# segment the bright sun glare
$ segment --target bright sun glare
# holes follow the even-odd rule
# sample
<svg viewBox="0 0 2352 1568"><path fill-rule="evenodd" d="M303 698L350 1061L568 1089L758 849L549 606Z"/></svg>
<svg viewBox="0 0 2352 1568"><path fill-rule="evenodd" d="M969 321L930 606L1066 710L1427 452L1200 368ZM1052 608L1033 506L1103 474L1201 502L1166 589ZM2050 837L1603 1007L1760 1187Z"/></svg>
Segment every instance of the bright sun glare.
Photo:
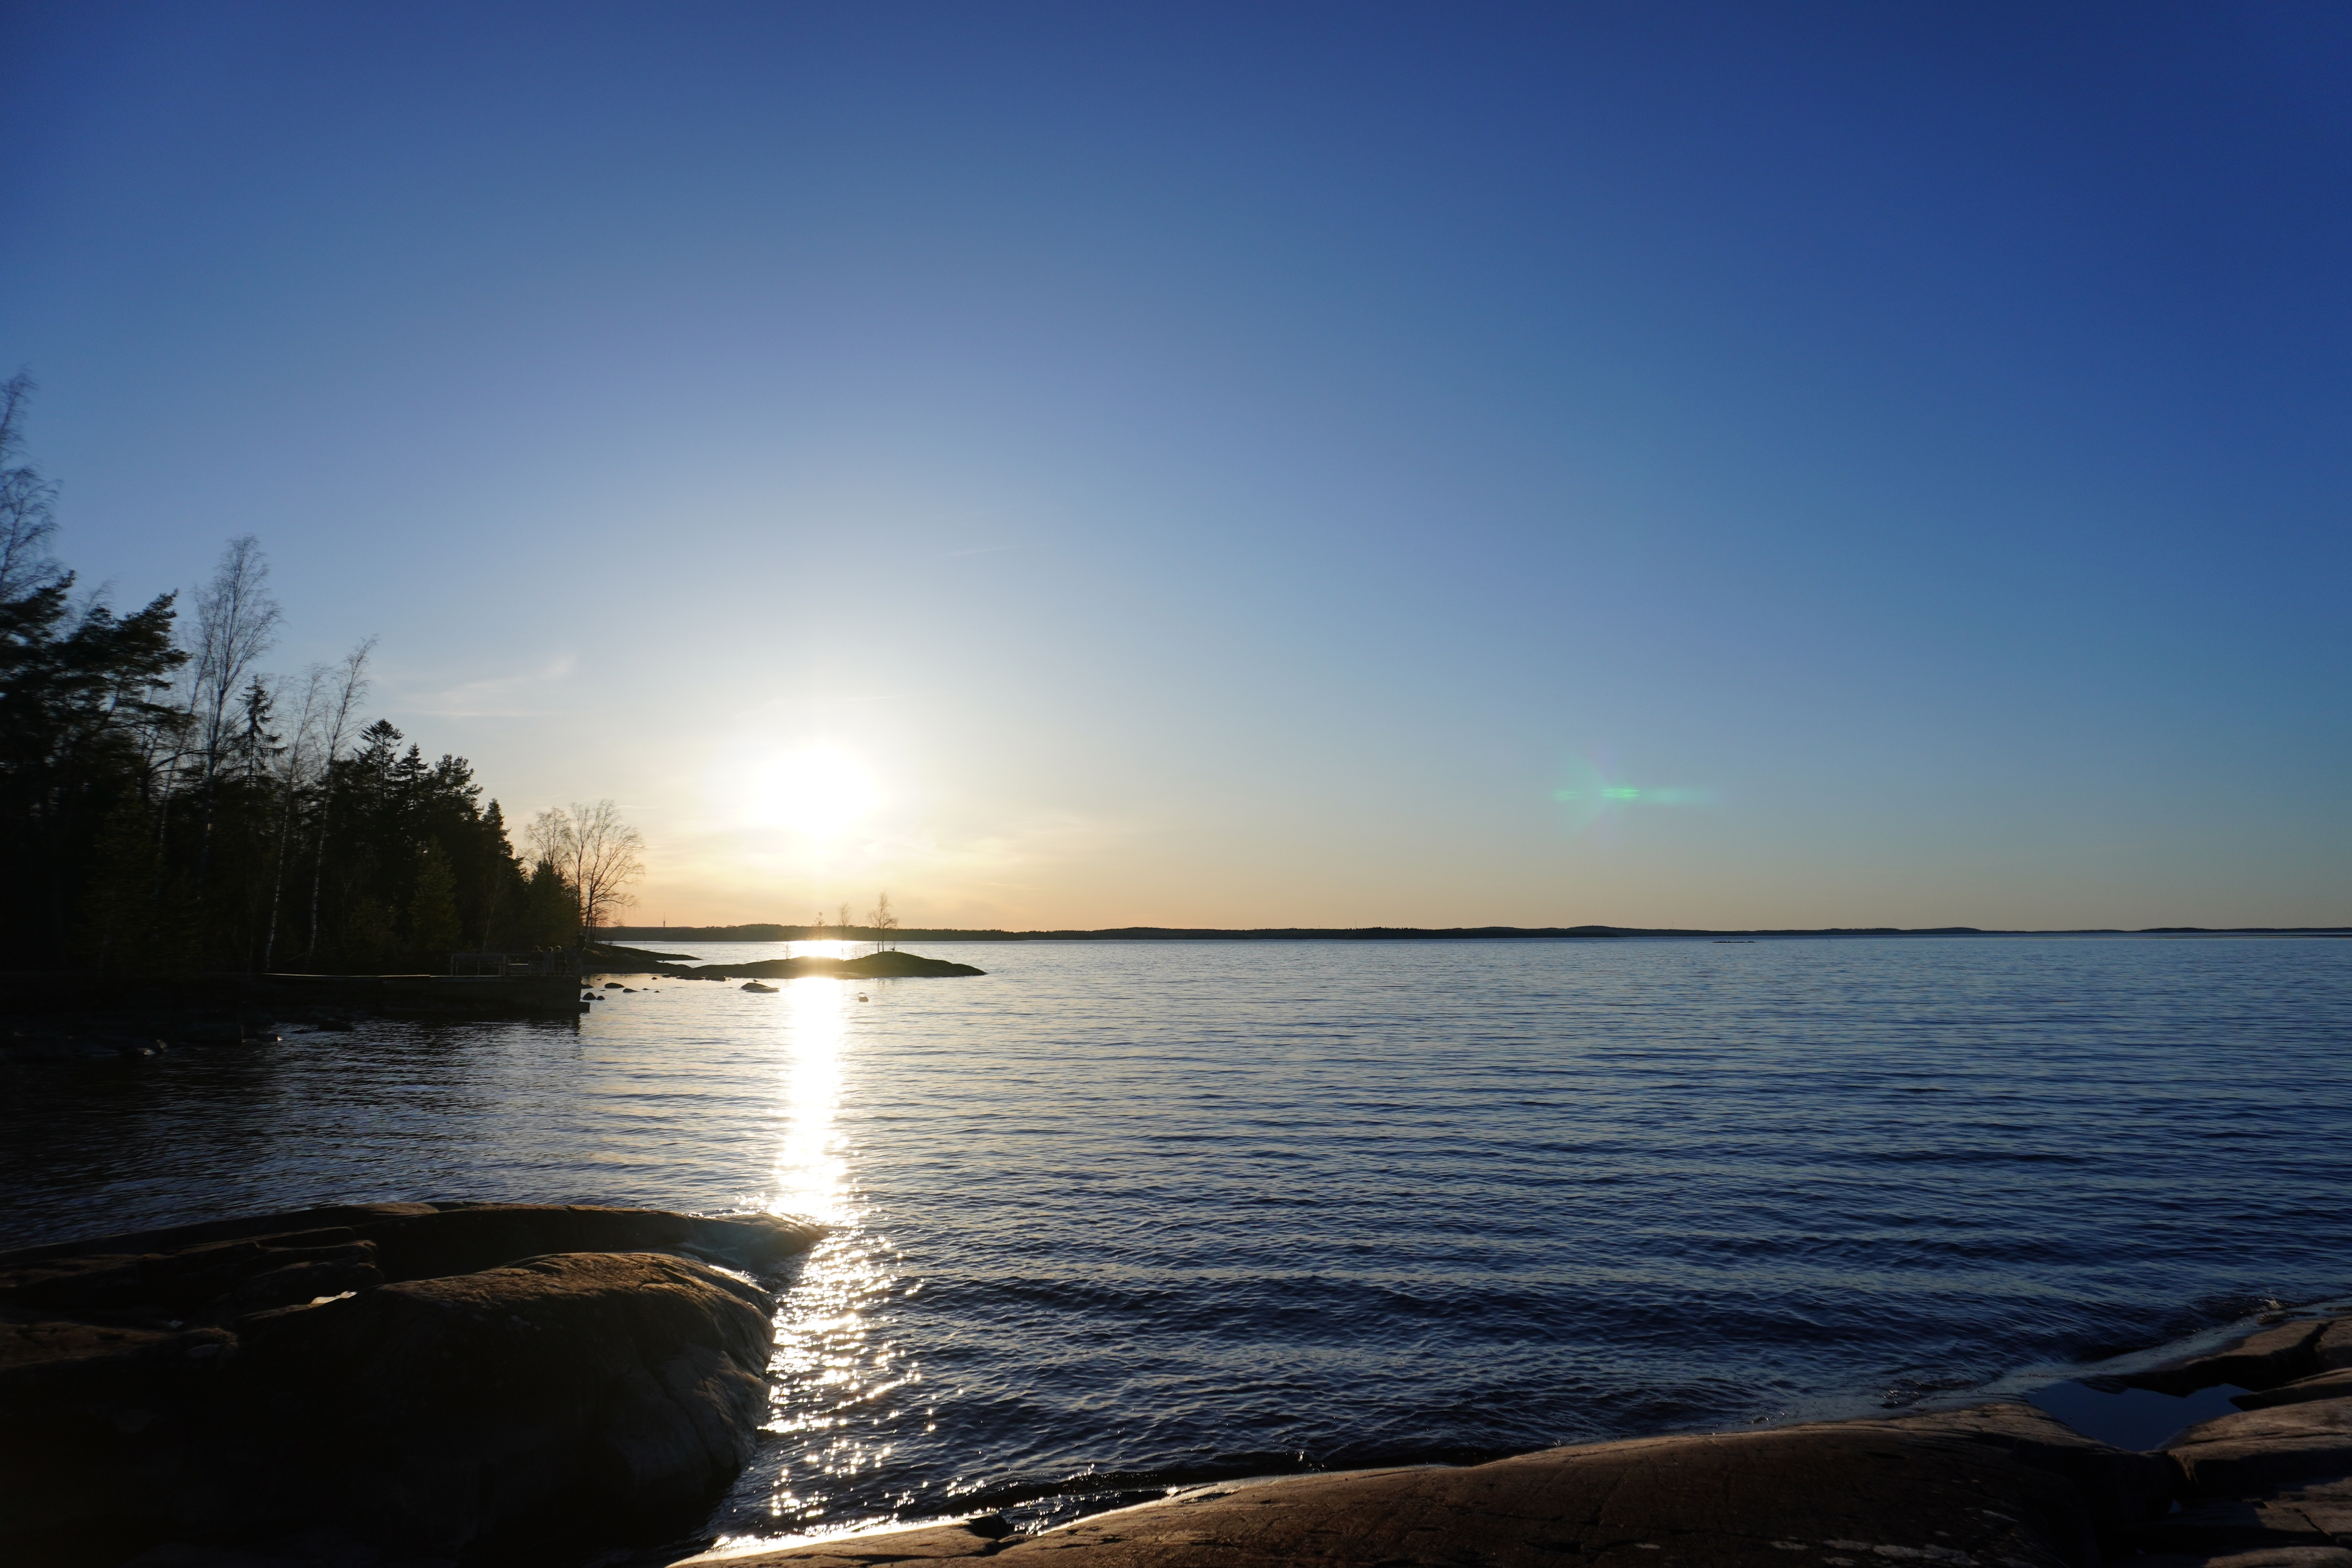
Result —
<svg viewBox="0 0 2352 1568"><path fill-rule="evenodd" d="M879 795L873 779L856 760L831 747L812 747L780 754L764 768L757 787L761 815L774 824L820 834L846 826L871 810Z"/></svg>

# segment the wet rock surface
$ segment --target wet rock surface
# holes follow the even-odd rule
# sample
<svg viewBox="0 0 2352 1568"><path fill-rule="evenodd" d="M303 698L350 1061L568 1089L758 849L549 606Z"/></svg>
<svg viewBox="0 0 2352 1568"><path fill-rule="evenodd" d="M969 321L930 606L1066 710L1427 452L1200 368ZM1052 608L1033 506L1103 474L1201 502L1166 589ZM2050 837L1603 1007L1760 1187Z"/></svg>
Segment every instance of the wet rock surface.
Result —
<svg viewBox="0 0 2352 1568"><path fill-rule="evenodd" d="M2179 1509L2126 1533L2126 1541L2143 1552L2133 1568L2352 1568L2352 1382L2324 1360L2328 1345L2346 1343L2352 1319L2294 1319L2257 1331L2217 1351L2159 1367L2156 1373L2175 1384L2192 1378L2242 1383L2252 1391L2234 1397L2244 1412L2202 1422L2171 1438L2163 1451L2179 1470Z"/></svg>
<svg viewBox="0 0 2352 1568"><path fill-rule="evenodd" d="M1559 1449L1462 1468L1431 1468L1310 1476L1197 1490L1167 1501L1090 1518L1032 1537L996 1540L939 1530L908 1533L904 1557L897 1535L876 1535L729 1560L740 1563L876 1563L925 1557L1028 1559L1081 1568L1151 1564L1599 1563L1649 1568L1674 1563L1840 1568L1902 1563L1979 1568L2095 1568L2100 1531L2169 1498L2163 1459L2103 1448L2022 1405L2000 1405L1930 1416L1817 1425L1732 1435L1642 1439Z"/></svg>
<svg viewBox="0 0 2352 1568"><path fill-rule="evenodd" d="M571 1561L590 1551L689 1533L748 1457L766 1405L772 1300L750 1276L772 1271L814 1242L816 1227L768 1218L709 1219L657 1211L504 1205L381 1204L325 1208L0 1254L0 1562L232 1562L243 1557L326 1563Z"/></svg>
<svg viewBox="0 0 2352 1568"><path fill-rule="evenodd" d="M2322 1370L2320 1341L2339 1326L2336 1320L2305 1317L2263 1327L2216 1350L2160 1363L2155 1367L2116 1377L2122 1384L2178 1395L2224 1384L2258 1391L2270 1389Z"/></svg>
<svg viewBox="0 0 2352 1568"><path fill-rule="evenodd" d="M759 1551L675 1556L745 1462L765 1414L772 1300L756 1280L814 1243L815 1228L773 1219L707 1219L655 1211L493 1205L383 1204L331 1207L0 1254L0 1561L166 1568L440 1568L660 1563L831 1568L1007 1557L1081 1568L1593 1564L1612 1568L2352 1568L2352 1394L2326 1354L2349 1320L2293 1319L2116 1383L2250 1388L2240 1411L2184 1430L2159 1450L2137 1453L2095 1441L2027 1404L2005 1401L1891 1417L1563 1447L1478 1465L1318 1474L1213 1485L1025 1536L996 1516Z"/></svg>
<svg viewBox="0 0 2352 1568"><path fill-rule="evenodd" d="M2352 1402L2315 1396L2244 1411L2189 1428L2158 1452L2129 1452L2089 1439L2027 1404L2001 1402L1918 1415L1717 1436L1674 1436L1558 1449L1465 1468L1434 1468L1309 1476L1209 1488L1029 1536L1011 1535L999 1519L838 1539L760 1552L687 1560L709 1568L792 1563L839 1568L906 1562L1006 1558L1077 1568L1248 1568L1290 1563L1390 1568L1411 1564L1723 1568L1887 1568L1906 1563L1985 1568L2352 1568ZM2261 1328L2220 1349L2154 1369L2168 1388L2254 1387L2247 1402L2332 1380L2319 1355L2352 1321L2298 1320Z"/></svg>

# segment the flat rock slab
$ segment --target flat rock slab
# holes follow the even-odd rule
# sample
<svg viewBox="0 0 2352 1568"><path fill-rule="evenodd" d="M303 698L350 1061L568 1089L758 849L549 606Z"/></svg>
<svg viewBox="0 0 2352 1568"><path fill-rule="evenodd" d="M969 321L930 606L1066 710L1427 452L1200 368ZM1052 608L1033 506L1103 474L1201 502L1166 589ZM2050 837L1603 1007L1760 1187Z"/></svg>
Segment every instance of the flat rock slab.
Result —
<svg viewBox="0 0 2352 1568"><path fill-rule="evenodd" d="M547 1204L345 1204L339 1205L22 1248L0 1254L0 1318L63 1319L157 1328L226 1319L394 1281L473 1272L542 1253L670 1253L756 1274L807 1251L822 1227L774 1215L709 1218L652 1208L584 1208Z"/></svg>
<svg viewBox="0 0 2352 1568"><path fill-rule="evenodd" d="M1450 1563L1509 1568L1593 1563L1610 1568L1885 1568L1901 1563L1969 1568L2097 1568L2099 1531L2164 1508L2170 1477L2162 1458L2105 1449L2021 1404L1899 1420L1848 1422L1720 1436L1662 1437L1559 1449L1463 1468L1429 1468L1308 1476L1199 1490L1162 1502L1092 1517L1033 1537L999 1538L970 1526L869 1535L752 1554L688 1560L708 1568L797 1563L838 1568L906 1561L992 1559L1070 1568L1264 1568L1295 1563L1366 1568Z"/></svg>
<svg viewBox="0 0 2352 1568"><path fill-rule="evenodd" d="M2314 1482L2352 1477L2352 1397L2294 1403L2221 1417L2190 1428L2166 1447L2195 1493L2208 1498L2252 1498Z"/></svg>
<svg viewBox="0 0 2352 1568"><path fill-rule="evenodd" d="M2276 1498L2200 1500L2126 1532L2125 1538L2143 1552L2158 1555L2207 1555L2285 1546L2329 1546L2336 1544L2334 1533L2297 1502Z"/></svg>
<svg viewBox="0 0 2352 1568"><path fill-rule="evenodd" d="M2236 1395L2231 1402L2244 1409L2262 1409L2320 1400L2352 1398L2352 1366L2334 1369L2284 1384L2272 1390Z"/></svg>
<svg viewBox="0 0 2352 1568"><path fill-rule="evenodd" d="M2333 1547L2274 1546L2248 1549L2208 1555L2149 1554L2129 1559L2127 1568L2352 1568L2352 1550Z"/></svg>
<svg viewBox="0 0 2352 1568"><path fill-rule="evenodd" d="M2115 1382L2178 1396L2223 1384L2256 1391L2269 1390L2323 1370L2322 1347L2328 1335L2352 1327L2352 1320L2315 1318L2295 1320L2263 1328L2217 1350L2168 1362L2137 1373L2120 1374ZM2352 1340L2343 1340L2343 1350L2352 1353Z"/></svg>
<svg viewBox="0 0 2352 1568"><path fill-rule="evenodd" d="M527 1205L384 1204L314 1210L0 1254L0 1562L114 1563L144 1551L196 1558L302 1539L299 1561L512 1558L669 1538L690 1531L746 1460L766 1408L772 1299L751 1279L813 1244L820 1227L763 1217L715 1220L656 1211Z"/></svg>

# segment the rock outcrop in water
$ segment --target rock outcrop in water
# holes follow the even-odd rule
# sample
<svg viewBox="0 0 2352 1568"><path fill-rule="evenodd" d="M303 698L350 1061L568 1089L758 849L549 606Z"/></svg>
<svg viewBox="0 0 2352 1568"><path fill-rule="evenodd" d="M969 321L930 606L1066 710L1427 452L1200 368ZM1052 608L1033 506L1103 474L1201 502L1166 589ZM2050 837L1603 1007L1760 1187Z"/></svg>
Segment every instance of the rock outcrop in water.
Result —
<svg viewBox="0 0 2352 1568"><path fill-rule="evenodd" d="M697 966L677 972L680 977L720 979L786 979L808 976L827 976L855 979L978 976L986 972L970 965L899 952L886 952L847 960L816 957L766 961L744 964Z"/></svg>
<svg viewBox="0 0 2352 1568"><path fill-rule="evenodd" d="M656 1211L502 1205L381 1204L330 1208L0 1254L0 1563L110 1564L149 1551L151 1563L226 1563L222 1549L252 1549L300 1563L562 1561L614 1545L674 1540L692 1531L746 1460L765 1412L772 1300L749 1279L808 1248L817 1227L772 1218L709 1219Z"/></svg>
<svg viewBox="0 0 2352 1568"><path fill-rule="evenodd" d="M884 951L847 960L816 956L766 960L740 963L697 964L690 962L664 962L682 956L602 945L591 949L585 973L654 973L679 979L784 979L815 976L859 979L977 976L986 973L971 965L897 951Z"/></svg>
<svg viewBox="0 0 2352 1568"><path fill-rule="evenodd" d="M2352 1364L2352 1320L2305 1320L2254 1333L2235 1346L2139 1373L2179 1394L2235 1382L2249 1410L2189 1428L2157 1452L2126 1452L2082 1436L2028 1405L2004 1402L1945 1412L1731 1434L1639 1439L1557 1449L1481 1465L1313 1475L1207 1488L1020 1538L996 1519L851 1537L752 1554L686 1560L705 1568L858 1568L898 1562L993 1559L1065 1568L1268 1568L1301 1563L1347 1568L1446 1564L1498 1568L2352 1568L2352 1397L2324 1395Z"/></svg>

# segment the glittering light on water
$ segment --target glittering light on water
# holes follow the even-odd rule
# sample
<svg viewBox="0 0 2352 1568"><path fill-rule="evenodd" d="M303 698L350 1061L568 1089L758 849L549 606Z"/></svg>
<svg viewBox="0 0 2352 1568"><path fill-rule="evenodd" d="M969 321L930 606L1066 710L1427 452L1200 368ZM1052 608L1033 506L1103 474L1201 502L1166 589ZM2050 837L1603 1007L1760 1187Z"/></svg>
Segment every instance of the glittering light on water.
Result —
<svg viewBox="0 0 2352 1568"><path fill-rule="evenodd" d="M764 1431L782 1453L769 1489L762 1543L834 1532L889 1517L843 1515L841 1495L889 1464L901 1422L911 1417L920 1426L935 1413L921 1403L919 1367L890 1333L886 1307L895 1296L908 1294L898 1253L867 1229L835 1124L851 1040L855 989L831 978L807 977L787 984L780 1041L781 1137L769 1209L814 1217L832 1226L782 1300L776 1321L772 1404ZM912 1493L890 1500L899 1509L913 1501Z"/></svg>

